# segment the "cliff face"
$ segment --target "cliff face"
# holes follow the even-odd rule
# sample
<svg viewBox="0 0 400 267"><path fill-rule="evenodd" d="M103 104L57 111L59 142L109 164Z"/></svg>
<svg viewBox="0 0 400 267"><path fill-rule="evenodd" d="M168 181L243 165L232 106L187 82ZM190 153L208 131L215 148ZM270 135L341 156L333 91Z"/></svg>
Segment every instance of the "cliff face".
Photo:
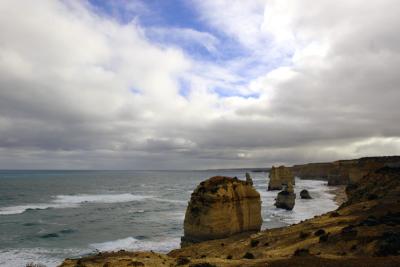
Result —
<svg viewBox="0 0 400 267"><path fill-rule="evenodd" d="M290 168L284 166L276 167L273 166L270 171L269 175L269 179L268 190L282 190L282 189L284 185L288 185L289 183L293 185L295 184L294 176Z"/></svg>
<svg viewBox="0 0 400 267"><path fill-rule="evenodd" d="M389 156L387 157L369 157L352 160L341 160L333 162L323 163L312 163L301 165L294 165L291 169L295 175L303 179L323 179L328 181L328 185L346 185L350 183L355 183L361 179L364 176L370 172L386 166L391 167L400 166L400 156Z"/></svg>
<svg viewBox="0 0 400 267"><path fill-rule="evenodd" d="M295 165L291 167L291 169L295 176L299 177L303 179L314 179L319 180L324 179L326 180L328 176L328 172L333 169L335 167L333 163L329 162L330 163L311 163L300 165Z"/></svg>
<svg viewBox="0 0 400 267"><path fill-rule="evenodd" d="M209 179L201 183L193 192L185 214L184 227L184 236L182 239L182 245L213 239L223 238L238 233L250 231L259 231L262 223L261 212L261 202L259 193L254 188L251 183L242 181L235 178L217 176Z"/></svg>

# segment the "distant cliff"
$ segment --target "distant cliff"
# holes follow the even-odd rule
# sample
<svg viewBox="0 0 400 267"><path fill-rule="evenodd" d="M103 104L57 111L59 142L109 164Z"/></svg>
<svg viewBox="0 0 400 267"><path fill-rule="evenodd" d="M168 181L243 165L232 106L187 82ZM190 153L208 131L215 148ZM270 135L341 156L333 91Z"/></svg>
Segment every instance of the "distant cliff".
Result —
<svg viewBox="0 0 400 267"><path fill-rule="evenodd" d="M303 179L320 179L327 180L329 185L346 185L350 183L354 183L371 171L384 167L400 167L400 156L386 156L384 157L366 157L358 159L348 160L340 160L332 162L316 163L311 163L291 166L291 169L295 176L297 176Z"/></svg>

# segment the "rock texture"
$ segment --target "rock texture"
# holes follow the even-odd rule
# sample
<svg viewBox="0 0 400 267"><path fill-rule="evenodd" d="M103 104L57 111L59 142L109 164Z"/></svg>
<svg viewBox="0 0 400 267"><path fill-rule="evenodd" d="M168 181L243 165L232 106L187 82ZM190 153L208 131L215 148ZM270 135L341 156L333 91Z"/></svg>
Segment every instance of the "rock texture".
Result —
<svg viewBox="0 0 400 267"><path fill-rule="evenodd" d="M308 190L305 189L301 191L300 194L301 199L312 199L312 198L309 193Z"/></svg>
<svg viewBox="0 0 400 267"><path fill-rule="evenodd" d="M290 168L284 166L276 167L272 166L271 171L270 169L269 179L268 190L282 190L282 189L284 185L288 185L290 183L294 186L295 182L294 176Z"/></svg>
<svg viewBox="0 0 400 267"><path fill-rule="evenodd" d="M182 237L182 246L192 243L200 242L206 240L224 238L238 233L252 231L259 231L262 223L260 194L248 183L235 178L219 176L215 176L205 181L201 182L193 192L185 214L184 227L184 237Z"/></svg>
<svg viewBox="0 0 400 267"><path fill-rule="evenodd" d="M246 172L245 177L246 175L246 183L250 184L248 185L253 185L253 181L249 173Z"/></svg>
<svg viewBox="0 0 400 267"><path fill-rule="evenodd" d="M292 184L289 182L287 186L285 184L284 188L285 187L283 191L279 192L276 199L275 206L278 208L289 210L291 210L294 208L296 196L294 192Z"/></svg>
<svg viewBox="0 0 400 267"><path fill-rule="evenodd" d="M295 176L300 177L301 179L322 180L327 180L329 171L335 168L334 164L330 162L328 163L311 163L300 165L295 165L290 168Z"/></svg>

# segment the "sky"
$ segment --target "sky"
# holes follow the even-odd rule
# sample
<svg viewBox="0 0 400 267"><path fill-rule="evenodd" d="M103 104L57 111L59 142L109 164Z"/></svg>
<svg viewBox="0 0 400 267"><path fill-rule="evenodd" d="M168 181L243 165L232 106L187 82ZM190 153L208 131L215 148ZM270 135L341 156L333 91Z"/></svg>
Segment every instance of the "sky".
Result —
<svg viewBox="0 0 400 267"><path fill-rule="evenodd" d="M187 169L265 167L273 165L328 161L373 156L400 154L400 74L400 6L397 0L301 0L75 0L1 0L0 6L0 169Z"/></svg>

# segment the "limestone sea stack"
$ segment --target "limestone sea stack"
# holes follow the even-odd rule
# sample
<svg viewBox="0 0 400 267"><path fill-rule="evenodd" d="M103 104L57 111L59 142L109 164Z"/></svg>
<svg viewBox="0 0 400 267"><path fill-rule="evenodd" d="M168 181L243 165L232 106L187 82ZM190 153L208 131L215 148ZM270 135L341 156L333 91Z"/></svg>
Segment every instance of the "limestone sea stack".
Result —
<svg viewBox="0 0 400 267"><path fill-rule="evenodd" d="M288 210L292 210L295 204L295 200L296 196L293 189L293 185L289 182L288 185L285 185L283 190L282 191L278 193L275 204L276 207L279 208Z"/></svg>
<svg viewBox="0 0 400 267"><path fill-rule="evenodd" d="M294 176L290 168L284 166L276 167L272 166L272 167L269 174L269 178L268 191L273 190L282 190L283 186L283 185L287 185L290 183L294 186L295 182Z"/></svg>
<svg viewBox="0 0 400 267"><path fill-rule="evenodd" d="M251 185L253 185L253 181L249 173L247 171L245 175L246 179L246 182Z"/></svg>
<svg viewBox="0 0 400 267"><path fill-rule="evenodd" d="M301 199L312 199L312 198L309 193L308 190L304 189L300 192L300 195Z"/></svg>
<svg viewBox="0 0 400 267"><path fill-rule="evenodd" d="M262 223L261 210L261 202L260 195L250 183L235 178L220 176L216 176L200 183L193 192L185 214L184 227L184 233L181 244L182 247L192 243L195 243L207 240L224 238L242 232L259 231Z"/></svg>

